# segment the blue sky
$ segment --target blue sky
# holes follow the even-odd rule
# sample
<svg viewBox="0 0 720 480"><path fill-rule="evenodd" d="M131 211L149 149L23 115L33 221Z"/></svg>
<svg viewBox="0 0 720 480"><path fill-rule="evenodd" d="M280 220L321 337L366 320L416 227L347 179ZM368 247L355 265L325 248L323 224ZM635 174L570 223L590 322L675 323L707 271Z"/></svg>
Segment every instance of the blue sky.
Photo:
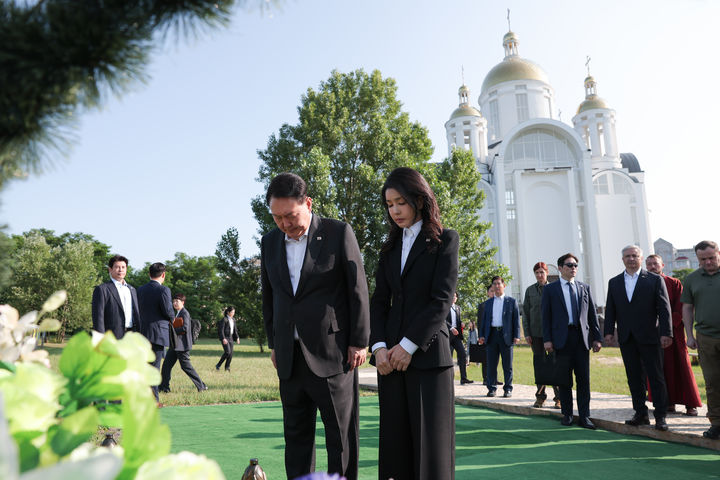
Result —
<svg viewBox="0 0 720 480"><path fill-rule="evenodd" d="M662 237L684 248L704 238L720 240L717 206L718 150L716 142L720 101L717 94L720 2L688 0L578 2L574 1L531 1L320 0L287 2L267 12L237 10L229 27L161 46L151 59L150 79L119 99L110 97L101 110L83 112L72 150L66 159L56 155L51 170L11 184L0 195L0 223L7 223L11 234L42 227L61 232L87 232L126 256L136 268L148 261L170 260L178 250L193 255L211 255L222 234L231 226L239 228L244 255L256 254L257 227L248 202L263 190L256 180L259 163L256 152L283 123L296 124L301 94L328 78L332 70L376 69L397 81L398 95L411 119L427 126L435 149L434 160L447 156L444 124L457 105L462 68L475 107L485 74L503 58L502 37L507 32L506 7L511 9L511 28L520 37L519 54L539 64L548 74L563 121L569 123L584 95L585 57L591 55L591 72L598 83L598 92L617 113L619 150L636 154L645 172L652 238Z"/></svg>

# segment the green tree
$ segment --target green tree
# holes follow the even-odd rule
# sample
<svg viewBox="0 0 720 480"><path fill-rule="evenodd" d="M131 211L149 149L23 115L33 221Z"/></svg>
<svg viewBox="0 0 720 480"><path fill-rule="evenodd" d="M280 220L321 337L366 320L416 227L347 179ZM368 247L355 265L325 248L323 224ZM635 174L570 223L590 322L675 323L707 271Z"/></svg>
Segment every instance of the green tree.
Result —
<svg viewBox="0 0 720 480"><path fill-rule="evenodd" d="M99 106L109 93L120 96L136 83L147 80L146 68L153 49L171 33L181 36L228 23L235 0L43 0L39 1L0 1L0 40L3 50L0 60L0 149L0 189L8 179L23 177L28 173L41 170L50 153L66 151L81 110ZM241 5L252 3L265 10L272 2L262 0L240 1Z"/></svg>
<svg viewBox="0 0 720 480"><path fill-rule="evenodd" d="M216 264L216 258L212 256L194 257L178 251L173 260L166 262L166 278L165 285L169 287L173 294L181 293L186 296L185 308L190 312L191 317L200 321L203 327L201 331L205 334L213 329L216 321L222 313L222 304L220 296L222 283ZM144 269L146 279L143 284L149 280L146 269Z"/></svg>
<svg viewBox="0 0 720 480"><path fill-rule="evenodd" d="M43 236L33 233L23 238L14 252L13 277L12 285L8 290L8 301L23 311L37 310L53 292L63 289L67 291L68 301L56 311L57 318L62 324L57 336L62 340L65 334L81 330L88 330L92 327L91 320L91 306L92 290L99 280L92 256L93 246L90 242L81 240L71 241L51 247Z"/></svg>
<svg viewBox="0 0 720 480"><path fill-rule="evenodd" d="M221 238L217 245L216 250L217 265L223 279L223 298L228 305L233 305L236 309L238 332L253 338L262 353L267 340L262 313L262 299L260 281L260 263L259 256L240 258L240 243L237 230L232 226Z"/></svg>
<svg viewBox="0 0 720 480"><path fill-rule="evenodd" d="M308 89L298 108L299 121L297 125L283 124L277 135L271 135L266 149L257 152L262 162L257 179L266 187L274 176L284 171L292 171L307 180L309 194L313 199L313 210L320 215L340 219L352 225L363 255L366 272L370 275L374 274L386 229L380 196L382 185L388 173L397 166L409 166L431 175L430 161L432 146L425 128L417 122L412 122L397 98L397 88L394 78L383 78L377 69L369 74L361 69L347 74L333 71L329 79L321 83L318 90ZM253 199L252 207L262 235L275 226L266 206L264 194Z"/></svg>
<svg viewBox="0 0 720 480"><path fill-rule="evenodd" d="M678 269L674 270L672 275L673 277L678 279L679 280L684 284L685 278L696 269L688 268L681 268L683 269Z"/></svg>
<svg viewBox="0 0 720 480"><path fill-rule="evenodd" d="M486 290L485 286L490 284L493 276L500 275L509 281L509 269L493 260L498 248L491 246L487 232L491 224L480 220L479 212L485 200L484 192L478 188L481 178L472 153L462 149L454 149L451 156L438 165L436 181L432 186L440 207L444 226L458 231L460 239L459 257L458 304L464 312L473 312L480 301L485 299Z"/></svg>
<svg viewBox="0 0 720 480"><path fill-rule="evenodd" d="M6 226L0 227L0 304L7 303L4 301L5 291L10 285L12 274L12 261L14 250L14 243L12 239L2 231L7 227Z"/></svg>

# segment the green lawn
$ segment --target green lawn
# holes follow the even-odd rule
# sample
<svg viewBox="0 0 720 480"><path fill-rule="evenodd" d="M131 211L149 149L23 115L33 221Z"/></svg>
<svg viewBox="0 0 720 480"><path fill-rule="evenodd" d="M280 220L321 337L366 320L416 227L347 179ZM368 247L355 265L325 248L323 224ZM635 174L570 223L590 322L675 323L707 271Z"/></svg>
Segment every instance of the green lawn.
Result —
<svg viewBox="0 0 720 480"><path fill-rule="evenodd" d="M279 400L278 381L267 347L262 354L257 345L248 340L243 340L236 347L230 374L224 370L216 371L215 366L222 352L220 342L212 339L200 339L191 352L191 362L202 379L210 389L199 394L192 383L177 364L173 369L171 385L172 393L161 395L161 401L166 405L204 405L226 403L243 403L273 400ZM618 348L603 348L599 353L591 354L591 391L612 393L629 395L624 367ZM532 385L534 381L531 348L525 345L514 346L514 383ZM704 379L699 366L693 368L704 405L706 398ZM51 363L56 367L61 350L60 346L50 344L45 348L49 351ZM468 377L479 382L482 377L480 367L471 364L468 368ZM499 378L503 379L501 365L498 369ZM370 391L364 395L374 395Z"/></svg>

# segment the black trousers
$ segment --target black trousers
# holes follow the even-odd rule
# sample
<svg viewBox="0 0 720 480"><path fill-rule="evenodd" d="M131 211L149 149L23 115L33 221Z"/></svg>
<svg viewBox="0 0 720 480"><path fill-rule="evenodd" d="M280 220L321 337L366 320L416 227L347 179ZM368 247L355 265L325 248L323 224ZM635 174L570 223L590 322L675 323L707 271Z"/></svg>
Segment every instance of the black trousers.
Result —
<svg viewBox="0 0 720 480"><path fill-rule="evenodd" d="M488 390L494 392L497 388L497 372L498 362L501 358L504 375L504 381L503 388L505 392L512 392L513 368L512 370L513 356L513 345L506 345L502 331L491 328L489 336L486 340L487 364L486 383Z"/></svg>
<svg viewBox="0 0 720 480"><path fill-rule="evenodd" d="M663 368L663 352L660 344L644 344L638 343L631 334L627 341L620 344L620 348L626 372L628 384L632 398L633 406L636 413L644 416L648 414L647 402L646 377L649 382L653 395L654 415L656 419L665 417L668 405L668 397Z"/></svg>
<svg viewBox="0 0 720 480"><path fill-rule="evenodd" d="M222 344L223 350L224 351L219 361L215 367L219 369L222 365L225 361L225 369L229 370L233 355L234 345L232 339L229 339L226 344Z"/></svg>
<svg viewBox="0 0 720 480"><path fill-rule="evenodd" d="M326 446L328 458L328 473L337 473L349 480L356 480L358 476L359 434L359 390L357 369L326 378L317 377L309 368L299 345L295 343L292 373L290 379L280 379L279 386L283 412L283 420L285 444L285 465L287 478L292 479L313 472L315 468L315 431L317 411L319 410L324 425Z"/></svg>
<svg viewBox="0 0 720 480"><path fill-rule="evenodd" d="M462 337L459 335L454 335L450 332L450 340L449 338L451 349L455 349L457 356L457 360L462 381L467 379L466 369L467 359L466 351L462 341Z"/></svg>
<svg viewBox="0 0 720 480"><path fill-rule="evenodd" d="M190 362L189 351L177 351L169 348L163 363L161 372L162 378L161 384L158 386L159 390L169 390L172 369L177 361L179 361L182 370L184 371L194 384L198 390L204 389L205 385L202 381Z"/></svg>
<svg viewBox="0 0 720 480"><path fill-rule="evenodd" d="M572 372L575 372L578 415L581 417L590 417L590 406L589 352L585 347L581 334L581 330L577 328L568 328L568 334L566 342L562 349L557 349L557 355L569 357L570 373L570 383L568 387L562 386L559 387L559 396L561 403L561 410L562 414L572 416L573 411L572 392Z"/></svg>
<svg viewBox="0 0 720 480"><path fill-rule="evenodd" d="M165 355L165 346L156 344L151 344L153 351L155 355L155 360L151 363L156 369L160 370L162 360ZM159 401L158 386L156 385L152 385L151 388L155 397L156 401Z"/></svg>
<svg viewBox="0 0 720 480"><path fill-rule="evenodd" d="M455 429L453 367L447 367L422 370L410 367L404 372L394 371L387 375L378 375L378 388L380 413L378 479L383 480L453 480L455 476Z"/></svg>

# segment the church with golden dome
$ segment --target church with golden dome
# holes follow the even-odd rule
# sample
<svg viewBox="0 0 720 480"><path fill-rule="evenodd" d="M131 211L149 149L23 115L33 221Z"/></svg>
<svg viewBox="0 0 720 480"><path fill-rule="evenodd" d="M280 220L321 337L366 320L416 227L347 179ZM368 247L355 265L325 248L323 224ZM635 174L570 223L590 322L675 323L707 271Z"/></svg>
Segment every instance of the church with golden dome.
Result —
<svg viewBox="0 0 720 480"><path fill-rule="evenodd" d="M445 124L449 154L457 147L472 151L483 178L480 186L487 196L480 212L482 219L493 224L488 236L498 249L497 260L510 268L513 279L509 286L512 295L520 300L526 287L536 282L531 268L538 260L548 264L551 276L558 276L557 258L570 251L580 259L578 278L590 284L597 304L603 306L608 280L622 271L621 250L625 245L638 244L646 254L652 252L643 172L634 154L618 152L615 111L597 94L597 83L590 73L584 81L585 99L578 99L579 105L571 125L561 121L556 114L553 88L545 71L537 64L520 56L518 36L510 30L503 38L504 59L488 72L482 85L477 107L471 106L471 91L465 84L459 88L459 104Z"/></svg>

